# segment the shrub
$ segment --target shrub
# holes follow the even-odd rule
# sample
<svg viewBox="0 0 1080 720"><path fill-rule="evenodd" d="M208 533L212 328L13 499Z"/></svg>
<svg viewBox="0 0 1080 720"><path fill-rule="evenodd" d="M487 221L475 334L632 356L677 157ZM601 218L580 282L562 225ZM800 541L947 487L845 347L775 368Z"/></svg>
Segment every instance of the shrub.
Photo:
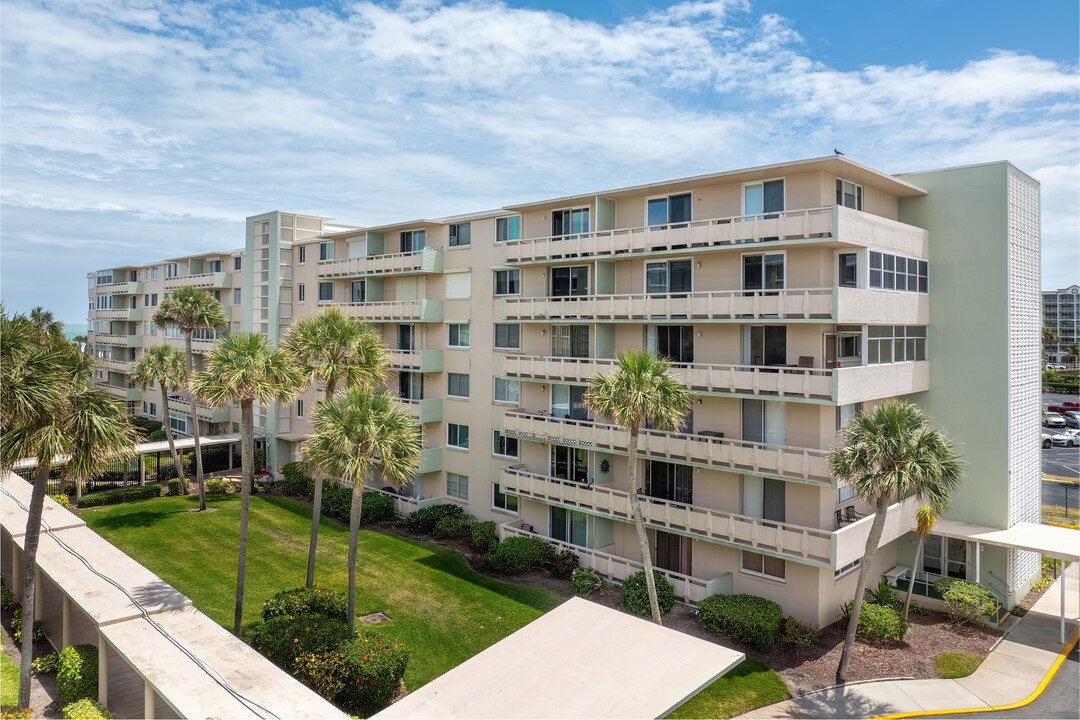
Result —
<svg viewBox="0 0 1080 720"><path fill-rule="evenodd" d="M499 543L495 521L476 522L470 527L471 544L473 549L478 553L482 555L487 553L494 549Z"/></svg>
<svg viewBox="0 0 1080 720"><path fill-rule="evenodd" d="M318 587L312 588L301 587L277 593L265 602L262 609L263 620L284 616L298 616L306 614L318 614L347 621L347 596L341 592Z"/></svg>
<svg viewBox="0 0 1080 720"><path fill-rule="evenodd" d="M68 496L75 496L77 493L77 487L75 483L65 483L64 488L64 494Z"/></svg>
<svg viewBox="0 0 1080 720"><path fill-rule="evenodd" d="M881 578L876 588L872 589L868 588L864 590L866 602L885 607L889 607L900 612L903 606L903 602L898 594L889 584L885 578Z"/></svg>
<svg viewBox="0 0 1080 720"><path fill-rule="evenodd" d="M54 674L58 671L59 658L57 653L50 653L33 660L31 665L34 672L41 674Z"/></svg>
<svg viewBox="0 0 1080 720"><path fill-rule="evenodd" d="M464 513L463 509L458 505L446 503L428 506L414 511L404 518L404 524L410 531L427 534L434 534L436 525L441 518Z"/></svg>
<svg viewBox="0 0 1080 720"><path fill-rule="evenodd" d="M21 645L23 624L22 619L22 608L20 607L13 612L10 626L16 643ZM32 628L33 639L35 642L45 639L44 620L34 620Z"/></svg>
<svg viewBox="0 0 1080 720"><path fill-rule="evenodd" d="M98 647L88 644L69 646L60 651L57 675L57 692L60 703L63 707L83 698L93 698L97 697L98 673Z"/></svg>
<svg viewBox="0 0 1080 720"><path fill-rule="evenodd" d="M352 490L347 488L326 487L328 481L324 481L324 489L320 511L322 515L345 521L349 521L352 502ZM361 505L362 520L363 518L363 505Z"/></svg>
<svg viewBox="0 0 1080 720"><path fill-rule="evenodd" d="M181 482L177 479L173 479L168 481L168 491L170 496L178 496L183 494L183 487Z"/></svg>
<svg viewBox="0 0 1080 720"><path fill-rule="evenodd" d="M810 645L822 636L823 632L818 625L810 626L803 624L790 615L785 619L784 626L784 630L782 638L783 642L799 647L806 647Z"/></svg>
<svg viewBox="0 0 1080 720"><path fill-rule="evenodd" d="M343 640L349 636L347 623L343 620L320 614L311 613L298 616L278 616L266 621L256 632L252 640L252 646L280 667L290 672L293 668L294 662L301 653L323 653L331 651Z"/></svg>
<svg viewBox="0 0 1080 720"><path fill-rule="evenodd" d="M21 708L11 705L0 706L0 720L25 720L30 717L33 712L33 708Z"/></svg>
<svg viewBox="0 0 1080 720"><path fill-rule="evenodd" d="M324 653L302 653L294 660L292 674L310 688L331 702L345 686L347 677L346 667L343 656L338 650Z"/></svg>
<svg viewBox="0 0 1080 720"><path fill-rule="evenodd" d="M80 501L80 507L85 508L116 504L157 497L161 496L161 485L148 485L147 486L135 487L84 495Z"/></svg>
<svg viewBox="0 0 1080 720"><path fill-rule="evenodd" d="M903 637L909 625L909 621L902 617L899 611L887 606L864 602L861 611L857 631L857 636L865 640L873 642L899 642Z"/></svg>
<svg viewBox="0 0 1080 720"><path fill-rule="evenodd" d="M392 497L374 492L365 492L362 494L361 519L371 522L376 522L388 520L394 515L394 501Z"/></svg>
<svg viewBox="0 0 1080 720"><path fill-rule="evenodd" d="M582 597L587 597L601 587L602 581L598 574L593 569L580 567L572 571L571 576L571 586L575 595Z"/></svg>
<svg viewBox="0 0 1080 720"><path fill-rule="evenodd" d="M494 550L483 556L482 561L485 566L494 571L506 574L517 574L534 567L544 566L552 556L552 550L550 545L537 538L516 536L508 538L496 546Z"/></svg>
<svg viewBox="0 0 1080 720"><path fill-rule="evenodd" d="M205 481L205 492L209 494L227 494L231 492L233 485L231 482L222 478L213 478Z"/></svg>
<svg viewBox="0 0 1080 720"><path fill-rule="evenodd" d="M313 481L311 477L305 473L302 466L297 461L284 464L282 468L283 479L281 483L281 487L283 494L292 496L309 495L313 490Z"/></svg>
<svg viewBox="0 0 1080 720"><path fill-rule="evenodd" d="M558 578L569 578L580 564L580 560L576 552L565 550L554 555L549 562L548 567L552 575Z"/></svg>
<svg viewBox="0 0 1080 720"><path fill-rule="evenodd" d="M436 524L434 533L437 537L444 538L454 538L469 535L471 526L475 518L470 515L462 513L458 514L448 515L439 519Z"/></svg>
<svg viewBox="0 0 1080 720"><path fill-rule="evenodd" d="M366 715L374 712L387 704L398 690L409 660L408 652L402 643L394 639L362 635L341 644L340 648L346 669L345 686L338 698L352 709L358 710Z"/></svg>
<svg viewBox="0 0 1080 720"><path fill-rule="evenodd" d="M147 437L148 442L156 442L168 440L166 431L163 429L158 429L150 432Z"/></svg>
<svg viewBox="0 0 1080 720"><path fill-rule="evenodd" d="M96 700L89 698L84 698L64 706L62 712L62 717L66 720L112 720L115 716L109 712L106 707Z"/></svg>
<svg viewBox="0 0 1080 720"><path fill-rule="evenodd" d="M943 597L946 609L952 618L958 622L978 623L981 618L994 612L997 606L996 599L989 591L978 585L953 578L943 578L934 583L934 587Z"/></svg>
<svg viewBox="0 0 1080 720"><path fill-rule="evenodd" d="M729 636L739 641L763 651L770 650L778 638L783 617L782 608L776 603L761 597L747 594L736 594L732 595L712 595L699 602L696 613L699 620L708 631Z"/></svg>
<svg viewBox="0 0 1080 720"><path fill-rule="evenodd" d="M15 600L13 592L5 585L0 585L0 609L7 610L11 610L15 608L17 604Z"/></svg>
<svg viewBox="0 0 1080 720"><path fill-rule="evenodd" d="M641 616L650 616L651 610L648 595L646 578L643 570L631 575L623 582L620 599L617 604L618 608L629 613ZM663 615L670 611L674 605L674 591L669 581L659 572L654 570L654 576L660 613Z"/></svg>
<svg viewBox="0 0 1080 720"><path fill-rule="evenodd" d="M50 494L49 497L59 504L62 508L69 508L70 504L69 498L66 494L60 493L56 493L54 494Z"/></svg>

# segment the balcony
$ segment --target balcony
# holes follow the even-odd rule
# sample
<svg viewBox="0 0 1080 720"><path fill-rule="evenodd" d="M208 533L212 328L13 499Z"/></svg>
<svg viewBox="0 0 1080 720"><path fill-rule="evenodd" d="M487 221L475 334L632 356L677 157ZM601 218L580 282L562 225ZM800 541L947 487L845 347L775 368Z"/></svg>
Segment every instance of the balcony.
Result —
<svg viewBox="0 0 1080 720"><path fill-rule="evenodd" d="M442 458L443 448L427 448L422 450L418 466L417 473L422 474L441 471L443 469Z"/></svg>
<svg viewBox="0 0 1080 720"><path fill-rule="evenodd" d="M390 367L394 369L423 372L441 372L443 368L443 349L418 350L388 349L388 362Z"/></svg>
<svg viewBox="0 0 1080 720"><path fill-rule="evenodd" d="M231 412L228 407L220 408L208 405L196 404L196 414L199 419L214 424L228 422L231 418ZM178 405L184 409L190 411L190 402L182 402Z"/></svg>
<svg viewBox="0 0 1080 720"><path fill-rule="evenodd" d="M432 398L419 400L399 397L398 402L402 404L411 415L416 418L420 423L437 422L441 422L443 418L443 400L440 398Z"/></svg>
<svg viewBox="0 0 1080 720"><path fill-rule="evenodd" d="M734 322L772 319L777 321L816 319L833 323L835 288L816 288L760 291L719 291L664 294L588 295L568 297L503 297L503 317L507 320L529 321L570 320L598 320L639 322L669 318L683 320L724 320Z"/></svg>
<svg viewBox="0 0 1080 720"><path fill-rule="evenodd" d="M103 390L112 397L128 402L136 402L141 400L142 396L141 392L138 388L117 386L108 384L97 384L95 387Z"/></svg>
<svg viewBox="0 0 1080 720"><path fill-rule="evenodd" d="M832 486L833 482L829 472L826 451L813 449L729 440L706 434L684 434L643 429L638 439L638 452L645 456L737 472L751 472L783 478ZM505 411L503 433L526 439L602 449L622 453L627 451L629 434L617 426L586 420L556 418L543 413L522 411Z"/></svg>
<svg viewBox="0 0 1080 720"><path fill-rule="evenodd" d="M95 333L94 342L102 344L126 347L141 347L143 339L142 335L132 335L101 333Z"/></svg>
<svg viewBox="0 0 1080 720"><path fill-rule="evenodd" d="M106 309L93 311L95 319L133 321L141 321L143 318L143 310L136 308L120 308L118 309Z"/></svg>
<svg viewBox="0 0 1080 720"><path fill-rule="evenodd" d="M736 547L770 552L803 563L831 569L832 532L784 523L778 523L704 507L642 496L641 504L645 522L656 528L678 532ZM514 495L572 507L589 513L608 516L632 522L628 492L605 485L587 486L583 484L528 472L517 468L503 468L500 482L504 491Z"/></svg>
<svg viewBox="0 0 1080 720"><path fill-rule="evenodd" d="M397 322L401 321L424 322L443 322L443 300L412 299L408 300L383 301L360 303L344 303L339 306L346 314L364 319L373 322ZM328 307L334 304L328 301L319 302L319 307Z"/></svg>
<svg viewBox="0 0 1080 720"><path fill-rule="evenodd" d="M834 400L837 404L842 405L910 394L930 390L930 361L911 361L894 363L866 365L851 367L844 366L835 371L837 380Z"/></svg>
<svg viewBox="0 0 1080 720"><path fill-rule="evenodd" d="M195 288L214 289L223 289L231 287L232 279L232 273L222 272L217 272L213 273L208 273L170 277L164 280L164 286L166 290L172 289L183 286L189 285Z"/></svg>
<svg viewBox="0 0 1080 720"><path fill-rule="evenodd" d="M192 337L192 351L195 353L206 353L212 350L216 339L211 339L196 337ZM186 346L185 337L166 337L166 343L182 353L186 353Z"/></svg>
<svg viewBox="0 0 1080 720"><path fill-rule="evenodd" d="M143 292L142 287L142 282L134 281L128 281L126 282L116 282L109 284L96 286L95 291L99 294L115 295L126 294L140 294Z"/></svg>
<svg viewBox="0 0 1080 720"><path fill-rule="evenodd" d="M114 372L117 372L126 374L130 373L131 362L127 360L99 359L98 362L101 368Z"/></svg>
<svg viewBox="0 0 1080 720"><path fill-rule="evenodd" d="M499 534L500 540L516 536L537 538L552 546L556 552L571 551L579 556L580 567L592 569L611 580L622 581L635 573L643 570L643 565L638 561L632 560L613 554L614 546L610 545L600 548L587 548L556 540L522 529L523 521L518 520L499 525ZM685 602L697 602L710 595L731 592L730 573L718 578L706 580L656 567L655 571L665 576L673 586L675 596Z"/></svg>
<svg viewBox="0 0 1080 720"><path fill-rule="evenodd" d="M674 364L671 371L686 387L696 393L733 393L809 399L833 400L833 371L820 369L710 364ZM587 383L597 374L606 374L615 368L616 360L604 358L576 358L541 356L507 355L504 360L504 374L511 377L530 379Z"/></svg>
<svg viewBox="0 0 1080 720"><path fill-rule="evenodd" d="M841 568L861 558L865 551L865 545L874 519L871 515L851 524L843 526L833 534L835 547L834 556L834 568ZM915 512L922 503L914 496L903 501L890 505L887 511L885 524L879 544L879 548L901 537L915 528Z"/></svg>
<svg viewBox="0 0 1080 720"><path fill-rule="evenodd" d="M320 278L337 278L360 277L372 275L394 273L398 274L439 273L443 271L443 251L430 248L425 248L419 251L402 253L375 255L358 258L348 258L319 261L316 274Z"/></svg>
<svg viewBox="0 0 1080 720"><path fill-rule="evenodd" d="M881 290L840 287L836 289L835 319L837 323L856 324L929 325L929 295Z"/></svg>

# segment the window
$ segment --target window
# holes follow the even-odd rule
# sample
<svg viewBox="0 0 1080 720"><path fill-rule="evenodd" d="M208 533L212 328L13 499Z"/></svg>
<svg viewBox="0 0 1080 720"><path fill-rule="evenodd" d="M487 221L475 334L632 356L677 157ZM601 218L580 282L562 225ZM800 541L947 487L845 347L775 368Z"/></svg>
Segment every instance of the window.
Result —
<svg viewBox="0 0 1080 720"><path fill-rule="evenodd" d="M967 542L959 539L948 538L932 534L927 536L924 546L924 553L922 563L922 571L937 578L946 576L961 579L966 579L966 568Z"/></svg>
<svg viewBox="0 0 1080 720"><path fill-rule="evenodd" d="M415 326L411 325L399 325L397 335L398 349L405 350L415 350L415 345L414 341L415 337Z"/></svg>
<svg viewBox="0 0 1080 720"><path fill-rule="evenodd" d="M448 347L455 348L470 348L470 328L469 324L450 324L448 327Z"/></svg>
<svg viewBox="0 0 1080 720"><path fill-rule="evenodd" d="M306 246L300 245L298 248L298 263L303 265L306 261Z"/></svg>
<svg viewBox="0 0 1080 720"><path fill-rule="evenodd" d="M861 566L861 558L858 558L840 568L837 568L834 572L834 580Z"/></svg>
<svg viewBox="0 0 1080 720"><path fill-rule="evenodd" d="M550 327L551 333L551 355L557 357L582 358L589 358L589 325L553 325Z"/></svg>
<svg viewBox="0 0 1080 720"><path fill-rule="evenodd" d="M551 405L550 410L553 417L586 420L588 415L584 405L584 395L587 388L580 386L572 386L564 384L551 384Z"/></svg>
<svg viewBox="0 0 1080 720"><path fill-rule="evenodd" d="M463 500L468 500L468 477L457 473L447 472L446 489L447 496Z"/></svg>
<svg viewBox="0 0 1080 720"><path fill-rule="evenodd" d="M868 364L880 364L898 362L927 360L927 339L925 326L868 326Z"/></svg>
<svg viewBox="0 0 1080 720"><path fill-rule="evenodd" d="M219 290L215 290L214 289L213 294L215 300L220 303L221 299L221 291Z"/></svg>
<svg viewBox="0 0 1080 720"><path fill-rule="evenodd" d="M650 497L672 501L678 503L693 504L693 470L690 466L658 461L645 461L645 494Z"/></svg>
<svg viewBox="0 0 1080 720"><path fill-rule="evenodd" d="M646 292L652 294L662 294L692 291L692 274L691 261L687 259L667 262L654 262L646 264L645 275Z"/></svg>
<svg viewBox="0 0 1080 720"><path fill-rule="evenodd" d="M756 215L764 213L771 213L782 212L785 208L785 188L783 179L748 184L743 186L743 215ZM766 220L774 216L764 216Z"/></svg>
<svg viewBox="0 0 1080 720"><path fill-rule="evenodd" d="M786 565L785 560L762 554L746 551L742 551L741 567L743 572L761 575L775 579L784 580L786 576Z"/></svg>
<svg viewBox="0 0 1080 720"><path fill-rule="evenodd" d="M150 307L150 295L145 293L144 298L144 307Z"/></svg>
<svg viewBox="0 0 1080 720"><path fill-rule="evenodd" d="M362 303L366 301L366 281L362 280L358 281L351 281L350 286L350 303Z"/></svg>
<svg viewBox="0 0 1080 720"><path fill-rule="evenodd" d="M319 244L319 260L322 261L334 259L334 243L332 242L324 242Z"/></svg>
<svg viewBox="0 0 1080 720"><path fill-rule="evenodd" d="M516 379L509 379L496 377L494 380L494 392L493 394L494 402L505 403L518 404L520 391L520 381Z"/></svg>
<svg viewBox="0 0 1080 720"><path fill-rule="evenodd" d="M862 403L852 403L854 404L838 405L836 408L836 429L838 432L844 429L856 415L862 413Z"/></svg>
<svg viewBox="0 0 1080 720"><path fill-rule="evenodd" d="M305 300L305 284L297 284L297 301L302 304Z"/></svg>
<svg viewBox="0 0 1080 720"><path fill-rule="evenodd" d="M207 262L207 273L218 273L222 272L222 264L221 260L215 260Z"/></svg>
<svg viewBox="0 0 1080 720"><path fill-rule="evenodd" d="M151 268L151 279L155 280L158 279L159 275L159 270L157 266Z"/></svg>
<svg viewBox="0 0 1080 720"><path fill-rule="evenodd" d="M495 295L516 295L520 294L520 269L514 269L512 270L505 270L495 271Z"/></svg>
<svg viewBox="0 0 1080 720"><path fill-rule="evenodd" d="M854 183L837 178L836 181L836 204L858 210L863 210L863 187Z"/></svg>
<svg viewBox="0 0 1080 720"><path fill-rule="evenodd" d="M447 446L462 449L468 449L469 445L469 426L453 423L447 423Z"/></svg>
<svg viewBox="0 0 1080 720"><path fill-rule="evenodd" d="M518 458L518 438L505 436L498 430L493 430L493 454L501 457Z"/></svg>
<svg viewBox="0 0 1080 720"><path fill-rule="evenodd" d="M517 513L518 507L518 499L516 496L505 494L502 490L500 483L492 483L492 508L504 510L508 512Z"/></svg>
<svg viewBox="0 0 1080 720"><path fill-rule="evenodd" d="M660 356L668 358L671 362L687 364L694 362L694 334L692 326L681 326L647 325L645 329L645 345L647 349Z"/></svg>
<svg viewBox="0 0 1080 720"><path fill-rule="evenodd" d="M549 538L582 547L587 547L587 517L585 513L556 506L549 506Z"/></svg>
<svg viewBox="0 0 1080 720"><path fill-rule="evenodd" d="M425 246L426 236L426 231L422 230L400 232L400 252L404 253L421 251Z"/></svg>
<svg viewBox="0 0 1080 720"><path fill-rule="evenodd" d="M399 372L398 376L399 382L399 397L412 400L421 400L423 397L423 374L418 372Z"/></svg>
<svg viewBox="0 0 1080 720"><path fill-rule="evenodd" d="M875 251L870 251L869 285L871 288L923 294L928 293L928 261L883 253Z"/></svg>
<svg viewBox="0 0 1080 720"><path fill-rule="evenodd" d="M296 402L295 416L298 418L304 418L304 401L301 399L297 399Z"/></svg>
<svg viewBox="0 0 1080 720"><path fill-rule="evenodd" d="M179 276L179 267L178 263L169 263L164 266L165 270L165 277L168 278L175 277Z"/></svg>
<svg viewBox="0 0 1080 720"><path fill-rule="evenodd" d="M158 294L156 293L152 293L151 296L151 306L155 308L158 304Z"/></svg>
<svg viewBox="0 0 1080 720"><path fill-rule="evenodd" d="M458 373L447 373L447 395L452 397L469 398L469 375Z"/></svg>
<svg viewBox="0 0 1080 720"><path fill-rule="evenodd" d="M785 501L786 486L784 481L770 478L763 478L755 476L740 475L742 514L749 517L774 521L780 523L784 522L786 514ZM771 528L776 525L765 524Z"/></svg>
<svg viewBox="0 0 1080 720"><path fill-rule="evenodd" d="M559 267L551 269L551 296L556 297L580 296L588 294L588 266L579 266L577 267Z"/></svg>
<svg viewBox="0 0 1080 720"><path fill-rule="evenodd" d="M169 420L170 428L176 432L187 433L187 416L177 416L170 414Z"/></svg>
<svg viewBox="0 0 1080 720"><path fill-rule="evenodd" d="M320 282L318 285L318 292L319 296L318 299L320 302L333 300L333 282Z"/></svg>
<svg viewBox="0 0 1080 720"><path fill-rule="evenodd" d="M553 211L551 216L552 228L551 236L561 236L588 232L590 225L589 207L579 209L568 209Z"/></svg>
<svg viewBox="0 0 1080 720"><path fill-rule="evenodd" d="M471 243L471 223L462 223L460 224L449 224L449 247L469 246Z"/></svg>
<svg viewBox="0 0 1080 720"><path fill-rule="evenodd" d="M521 239L521 216L517 215L513 216L496 218L496 242L504 242L510 240L517 240Z"/></svg>
<svg viewBox="0 0 1080 720"><path fill-rule="evenodd" d="M494 323L494 345L495 349L507 349L520 350L520 324Z"/></svg>
<svg viewBox="0 0 1080 720"><path fill-rule="evenodd" d="M111 270L107 271L99 272L96 277L96 284L97 286L112 284L113 280L113 275Z"/></svg>
<svg viewBox="0 0 1080 720"><path fill-rule="evenodd" d="M836 491L836 504L838 505L853 499L856 495L856 490L854 485L840 485Z"/></svg>
<svg viewBox="0 0 1080 720"><path fill-rule="evenodd" d="M659 226L678 223L684 223L691 220L691 193L686 193L667 197L648 199L647 204L647 210L646 225L651 226Z"/></svg>
<svg viewBox="0 0 1080 720"><path fill-rule="evenodd" d="M237 256L233 258L233 270L238 271L242 269L242 256Z"/></svg>
<svg viewBox="0 0 1080 720"><path fill-rule="evenodd" d="M588 452L585 448L557 445L552 444L550 452L550 472L552 477L572 482L587 483L589 478L588 457Z"/></svg>
<svg viewBox="0 0 1080 720"><path fill-rule="evenodd" d="M781 366L787 364L786 331L788 327L781 325L743 325L743 364L758 366Z"/></svg>
<svg viewBox="0 0 1080 720"><path fill-rule="evenodd" d="M234 289L233 298L233 305L240 305L242 302L242 290L239 288Z"/></svg>
<svg viewBox="0 0 1080 720"><path fill-rule="evenodd" d="M838 281L839 286L844 287L857 287L857 253L840 253L838 257L839 268Z"/></svg>
<svg viewBox="0 0 1080 720"><path fill-rule="evenodd" d="M743 255L743 290L760 290L783 289L785 285L785 256L782 252L775 254Z"/></svg>
<svg viewBox="0 0 1080 720"><path fill-rule="evenodd" d="M152 402L150 403L149 404L149 413L150 415L155 417L157 416L156 403Z"/></svg>

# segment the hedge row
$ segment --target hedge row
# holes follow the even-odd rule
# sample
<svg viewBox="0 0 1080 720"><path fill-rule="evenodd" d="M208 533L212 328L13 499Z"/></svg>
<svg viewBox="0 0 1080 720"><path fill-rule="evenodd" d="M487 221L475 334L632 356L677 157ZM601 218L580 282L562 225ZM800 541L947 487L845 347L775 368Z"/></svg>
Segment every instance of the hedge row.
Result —
<svg viewBox="0 0 1080 720"><path fill-rule="evenodd" d="M90 494L82 497L79 504L80 508L84 508L118 504L132 501L161 497L161 485L155 484Z"/></svg>
<svg viewBox="0 0 1080 720"><path fill-rule="evenodd" d="M98 647L88 644L69 646L60 651L57 675L57 689L58 699L63 707L85 698L96 698L98 687Z"/></svg>

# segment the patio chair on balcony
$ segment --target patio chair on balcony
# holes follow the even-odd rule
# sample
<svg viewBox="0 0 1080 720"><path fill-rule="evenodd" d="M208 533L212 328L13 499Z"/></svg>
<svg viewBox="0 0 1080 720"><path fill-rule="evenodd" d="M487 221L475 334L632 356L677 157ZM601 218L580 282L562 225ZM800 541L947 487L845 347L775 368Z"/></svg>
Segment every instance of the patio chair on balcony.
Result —
<svg viewBox="0 0 1080 720"><path fill-rule="evenodd" d="M865 515L860 514L855 511L855 505L849 505L844 508L845 522L854 522L865 517Z"/></svg>
<svg viewBox="0 0 1080 720"><path fill-rule="evenodd" d="M798 368L812 369L814 366L814 356L799 356L798 363Z"/></svg>
<svg viewBox="0 0 1080 720"><path fill-rule="evenodd" d="M840 509L835 510L836 519L836 523L838 528L842 527L845 522L843 511Z"/></svg>

